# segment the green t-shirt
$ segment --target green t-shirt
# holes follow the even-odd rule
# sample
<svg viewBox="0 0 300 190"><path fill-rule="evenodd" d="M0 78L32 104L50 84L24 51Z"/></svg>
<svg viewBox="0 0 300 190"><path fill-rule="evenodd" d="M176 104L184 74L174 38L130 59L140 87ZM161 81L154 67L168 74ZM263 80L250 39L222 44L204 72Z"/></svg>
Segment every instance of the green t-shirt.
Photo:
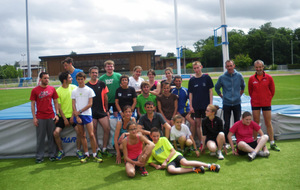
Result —
<svg viewBox="0 0 300 190"><path fill-rule="evenodd" d="M173 147L169 141L166 137L160 137L158 141L155 145L154 149L153 149L150 157L148 161L148 163L152 163L154 158L158 163L162 164L166 159L167 159L171 152L171 150ZM169 161L168 164L176 158L177 156L182 155L182 154L176 151L174 152L176 152L173 156Z"/></svg>
<svg viewBox="0 0 300 190"><path fill-rule="evenodd" d="M58 104L62 105L61 106L61 108L66 118L70 118L72 115L73 110L72 107L72 101L71 97L72 91L78 86L71 84L70 84L68 88L64 88L61 86L56 90L59 97L58 100Z"/></svg>
<svg viewBox="0 0 300 190"><path fill-rule="evenodd" d="M115 95L116 91L120 86L120 80L121 74L119 73L114 72L112 76L107 76L107 74L102 75L99 79L99 80L104 82L108 88L109 92L107 93L108 97L108 103L115 103Z"/></svg>
<svg viewBox="0 0 300 190"><path fill-rule="evenodd" d="M144 106L147 101L151 101L155 104L153 105L156 106L156 96L150 93L149 92L149 96L146 98L141 94L137 96L137 102L136 107L140 109L140 114L146 114L146 110L145 110Z"/></svg>

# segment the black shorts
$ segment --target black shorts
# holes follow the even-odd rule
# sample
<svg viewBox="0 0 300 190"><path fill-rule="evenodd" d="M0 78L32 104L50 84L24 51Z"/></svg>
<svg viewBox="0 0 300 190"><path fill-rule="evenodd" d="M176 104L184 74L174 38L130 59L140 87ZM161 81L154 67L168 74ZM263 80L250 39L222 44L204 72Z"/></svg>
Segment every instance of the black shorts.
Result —
<svg viewBox="0 0 300 190"><path fill-rule="evenodd" d="M175 167L179 167L182 165L180 163L181 159L185 158L181 155L178 155L174 160L170 162L167 166L168 167L172 165Z"/></svg>
<svg viewBox="0 0 300 190"><path fill-rule="evenodd" d="M183 113L180 115L184 118L189 114L187 113Z"/></svg>
<svg viewBox="0 0 300 190"><path fill-rule="evenodd" d="M195 116L194 114L195 118L205 118L206 116L205 111L207 110L202 109L201 110L197 110L193 111L195 112Z"/></svg>
<svg viewBox="0 0 300 190"><path fill-rule="evenodd" d="M252 110L258 110L267 111L271 111L271 106L267 106L269 107L252 107Z"/></svg>
<svg viewBox="0 0 300 190"><path fill-rule="evenodd" d="M115 103L108 103L108 109L110 110L111 107L113 107L113 112L118 112L117 107L116 109Z"/></svg>
<svg viewBox="0 0 300 190"><path fill-rule="evenodd" d="M58 127L64 129L65 127L64 121L62 117L59 117L59 121L56 123L56 127ZM74 126L72 127L74 127L77 125L74 123L70 125ZM70 123L70 118L68 118L67 119Z"/></svg>
<svg viewBox="0 0 300 190"><path fill-rule="evenodd" d="M257 141L254 141L250 143L247 143L248 145L254 149L255 149L257 145ZM242 151L237 148L237 151L239 155L245 155L249 153L247 152Z"/></svg>
<svg viewBox="0 0 300 190"><path fill-rule="evenodd" d="M216 138L206 138L205 142L205 146L206 145L208 141L213 141L217 144L215 145L218 146L218 144L216 140Z"/></svg>
<svg viewBox="0 0 300 190"><path fill-rule="evenodd" d="M105 112L93 112L92 114L92 118L95 119L99 119L103 118L107 116L107 113Z"/></svg>

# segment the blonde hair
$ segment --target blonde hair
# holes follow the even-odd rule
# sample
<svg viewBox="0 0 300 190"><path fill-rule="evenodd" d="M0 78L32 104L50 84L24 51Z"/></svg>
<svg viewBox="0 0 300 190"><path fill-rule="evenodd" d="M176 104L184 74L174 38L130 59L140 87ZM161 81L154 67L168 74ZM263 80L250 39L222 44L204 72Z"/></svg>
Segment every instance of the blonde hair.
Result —
<svg viewBox="0 0 300 190"><path fill-rule="evenodd" d="M202 66L201 62L199 61L195 61L191 64L194 66L197 65Z"/></svg>
<svg viewBox="0 0 300 190"><path fill-rule="evenodd" d="M179 114L175 115L172 119L174 123L177 119L179 119L183 120L183 117Z"/></svg>
<svg viewBox="0 0 300 190"><path fill-rule="evenodd" d="M210 104L206 107L209 107L213 113L214 112L216 114L219 108L219 106L217 105Z"/></svg>
<svg viewBox="0 0 300 190"><path fill-rule="evenodd" d="M143 70L141 66L135 66L133 69L133 71L137 71L135 70L140 69L142 71Z"/></svg>
<svg viewBox="0 0 300 190"><path fill-rule="evenodd" d="M173 74L173 69L170 67L168 67L164 70L166 71L164 72L169 71Z"/></svg>
<svg viewBox="0 0 300 190"><path fill-rule="evenodd" d="M114 67L114 61L110 60L108 60L104 62L104 66L106 67L106 65L113 65Z"/></svg>

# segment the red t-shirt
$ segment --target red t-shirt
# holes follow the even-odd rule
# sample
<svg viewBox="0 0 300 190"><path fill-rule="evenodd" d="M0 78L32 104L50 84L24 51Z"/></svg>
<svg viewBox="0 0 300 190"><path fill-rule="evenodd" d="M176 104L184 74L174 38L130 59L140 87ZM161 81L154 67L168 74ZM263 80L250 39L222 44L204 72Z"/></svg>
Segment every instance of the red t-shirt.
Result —
<svg viewBox="0 0 300 190"><path fill-rule="evenodd" d="M48 86L44 88L40 86L36 86L31 92L30 100L32 100L36 102L36 110L37 108L36 114L36 118L39 119L49 119L54 118L54 113L52 105L52 99L57 99L58 97L57 93L54 87L50 86Z"/></svg>
<svg viewBox="0 0 300 190"><path fill-rule="evenodd" d="M253 121L252 120L249 126L243 124L241 120L237 122L230 128L230 132L234 133L237 140L237 144L241 141L243 141L247 143L253 142L254 141L253 136L253 131L259 131L260 127L261 128L258 124Z"/></svg>
<svg viewBox="0 0 300 190"><path fill-rule="evenodd" d="M132 145L128 143L128 142L127 140L127 145L128 157L133 160L134 159L136 159L142 152L143 147L143 143L140 139L138 135L137 134L138 142L137 144L132 144Z"/></svg>

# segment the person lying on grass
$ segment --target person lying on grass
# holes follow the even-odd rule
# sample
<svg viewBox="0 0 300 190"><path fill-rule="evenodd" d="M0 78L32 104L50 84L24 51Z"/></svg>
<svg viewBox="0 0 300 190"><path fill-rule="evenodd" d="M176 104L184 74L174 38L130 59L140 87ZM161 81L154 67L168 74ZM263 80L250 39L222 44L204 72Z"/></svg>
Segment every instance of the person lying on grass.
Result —
<svg viewBox="0 0 300 190"><path fill-rule="evenodd" d="M190 155L191 152L190 151L193 145L196 156L199 157L200 155L199 151L197 149L196 144L194 140L190 130L187 125L183 124L184 119L180 114L173 116L173 120L174 126L172 126L170 136L170 141L173 141L173 143L175 150L178 150L177 145L177 143L179 143L181 151L188 155Z"/></svg>
<svg viewBox="0 0 300 190"><path fill-rule="evenodd" d="M179 174L186 173L190 172L203 173L205 172L204 167L208 168L211 171L219 172L220 168L220 166L216 164L209 164L198 161L189 161L184 158L181 153L177 152L166 137L160 137L160 133L158 129L155 127L151 129L150 137L151 137L155 146L149 159L148 162L150 165L157 169L163 169L167 168L167 171L171 174ZM184 168L180 166L190 166L190 168ZM159 163L160 164L154 164L154 159Z"/></svg>
<svg viewBox="0 0 300 190"><path fill-rule="evenodd" d="M264 134L259 125L253 121L252 120L251 113L246 111L242 115L242 120L241 120L237 122L231 127L229 132L228 135L228 139L232 149L232 153L235 155L244 155L248 154L248 157L250 161L254 160L255 159L257 155L263 157L268 157L270 154L266 146L266 144L268 140L268 136ZM259 138L256 142L253 137L253 132L256 131L260 136L260 140ZM237 149L236 151L232 140L232 136L235 134L236 139Z"/></svg>
<svg viewBox="0 0 300 190"><path fill-rule="evenodd" d="M137 168L140 172L143 177L144 176L148 175L148 173L145 168L145 166L151 154L151 152L155 145L149 140L144 136L138 132L136 123L132 121L130 121L127 125L127 131L129 132L129 136L125 139L124 139L122 143L123 147L123 151L125 163L126 173L128 177L134 177ZM143 148L143 143L147 144Z"/></svg>

